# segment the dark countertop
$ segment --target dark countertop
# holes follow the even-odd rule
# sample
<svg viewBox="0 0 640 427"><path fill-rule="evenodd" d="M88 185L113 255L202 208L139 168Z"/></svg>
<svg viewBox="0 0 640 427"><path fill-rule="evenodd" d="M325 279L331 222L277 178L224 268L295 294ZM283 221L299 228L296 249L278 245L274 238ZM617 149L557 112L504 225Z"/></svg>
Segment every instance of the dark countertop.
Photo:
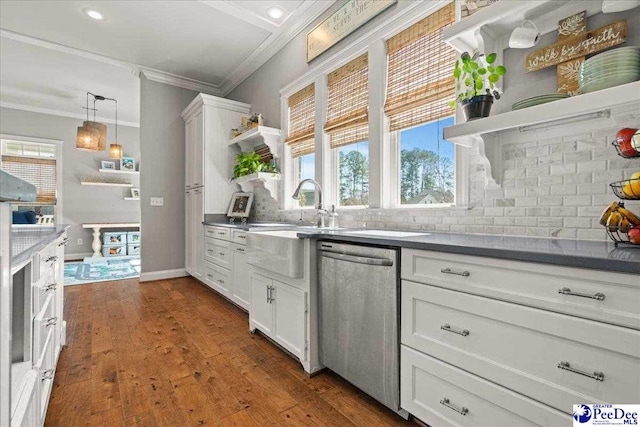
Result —
<svg viewBox="0 0 640 427"><path fill-rule="evenodd" d="M378 245L428 250L469 255L482 256L571 267L640 274L640 246L620 245L616 248L614 244L610 242L506 236L451 233L423 232L416 230L405 230L412 233L423 233L423 236L399 237L375 236L350 234L350 229L329 230L312 227L301 227L294 224L260 223L232 224L220 221L206 222L202 223L207 225L241 229L249 231L267 231L294 227L298 232L298 237L316 240L329 240L346 243Z"/></svg>
<svg viewBox="0 0 640 427"><path fill-rule="evenodd" d="M16 266L26 261L32 256L40 250L56 239L68 229L69 225L52 226L30 225L22 225L18 226L12 226L11 232L12 258L12 267Z"/></svg>
<svg viewBox="0 0 640 427"><path fill-rule="evenodd" d="M507 236L425 232L425 235L401 238L397 237L384 237L349 234L349 230L301 230L297 237L318 240L329 240L346 243L381 245L480 256L581 268L640 274L640 246L620 245L617 249L613 243L605 242Z"/></svg>

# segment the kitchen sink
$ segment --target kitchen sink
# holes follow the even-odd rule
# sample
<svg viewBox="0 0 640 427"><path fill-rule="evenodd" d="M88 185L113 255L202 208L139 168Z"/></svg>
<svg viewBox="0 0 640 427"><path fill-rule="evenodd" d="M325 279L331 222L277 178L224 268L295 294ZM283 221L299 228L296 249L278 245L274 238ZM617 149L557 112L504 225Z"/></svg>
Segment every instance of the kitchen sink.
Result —
<svg viewBox="0 0 640 427"><path fill-rule="evenodd" d="M391 237L402 238L424 236L430 235L431 233L412 232L389 230L371 230L363 229L365 230L344 231L344 233L352 234L361 235L369 237Z"/></svg>
<svg viewBox="0 0 640 427"><path fill-rule="evenodd" d="M247 263L259 268L293 278L299 278L303 277L304 262L304 248L303 241L297 237L298 230L278 230L276 231L261 231L251 232L247 234L247 240L246 255Z"/></svg>

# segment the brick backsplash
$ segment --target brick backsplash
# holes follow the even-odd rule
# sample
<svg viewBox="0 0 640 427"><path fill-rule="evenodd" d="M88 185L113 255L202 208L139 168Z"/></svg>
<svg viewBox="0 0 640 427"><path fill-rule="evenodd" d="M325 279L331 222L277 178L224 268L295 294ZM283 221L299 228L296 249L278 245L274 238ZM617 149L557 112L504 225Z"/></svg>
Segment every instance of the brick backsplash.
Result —
<svg viewBox="0 0 640 427"><path fill-rule="evenodd" d="M588 133L503 144L502 186L487 184L484 161L476 147L470 157L470 195L468 208L349 209L338 210L340 226L474 233L595 240L607 240L606 232L599 222L599 216L606 206L617 199L609 187L609 183L627 178L640 169L640 159L625 159L617 155L611 142L620 126ZM280 210L278 204L263 187L255 187L255 220L279 221L312 223L315 218L314 210ZM640 215L640 202L627 201L626 206Z"/></svg>

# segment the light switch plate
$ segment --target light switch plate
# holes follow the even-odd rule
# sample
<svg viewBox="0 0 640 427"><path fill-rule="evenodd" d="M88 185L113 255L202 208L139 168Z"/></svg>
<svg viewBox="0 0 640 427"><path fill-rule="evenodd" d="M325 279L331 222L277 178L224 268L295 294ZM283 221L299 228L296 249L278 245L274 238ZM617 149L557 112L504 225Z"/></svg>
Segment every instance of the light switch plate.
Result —
<svg viewBox="0 0 640 427"><path fill-rule="evenodd" d="M77 238L77 245L79 246L83 245L83 238Z"/></svg>
<svg viewBox="0 0 640 427"><path fill-rule="evenodd" d="M151 197L150 200L150 205L153 206L163 206L164 199L162 198L164 197Z"/></svg>

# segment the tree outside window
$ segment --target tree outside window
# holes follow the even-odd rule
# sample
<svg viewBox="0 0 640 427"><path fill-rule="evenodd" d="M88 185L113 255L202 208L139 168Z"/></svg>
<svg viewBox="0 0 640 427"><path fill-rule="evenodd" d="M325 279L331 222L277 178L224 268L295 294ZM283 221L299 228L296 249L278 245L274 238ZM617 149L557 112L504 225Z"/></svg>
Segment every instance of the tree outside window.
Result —
<svg viewBox="0 0 640 427"><path fill-rule="evenodd" d="M308 178L315 179L315 153L305 155L295 158L297 169L298 182ZM308 188L302 188L300 194L299 205L301 207L315 206L315 190L310 184Z"/></svg>
<svg viewBox="0 0 640 427"><path fill-rule="evenodd" d="M453 124L453 116L405 130L399 131L400 168L399 172L400 192L400 203L404 205L433 204L453 204L455 200L455 150L453 144L442 139L442 128Z"/></svg>
<svg viewBox="0 0 640 427"><path fill-rule="evenodd" d="M369 205L369 145L368 141L364 141L344 146L338 148L339 202L340 206L346 206Z"/></svg>

